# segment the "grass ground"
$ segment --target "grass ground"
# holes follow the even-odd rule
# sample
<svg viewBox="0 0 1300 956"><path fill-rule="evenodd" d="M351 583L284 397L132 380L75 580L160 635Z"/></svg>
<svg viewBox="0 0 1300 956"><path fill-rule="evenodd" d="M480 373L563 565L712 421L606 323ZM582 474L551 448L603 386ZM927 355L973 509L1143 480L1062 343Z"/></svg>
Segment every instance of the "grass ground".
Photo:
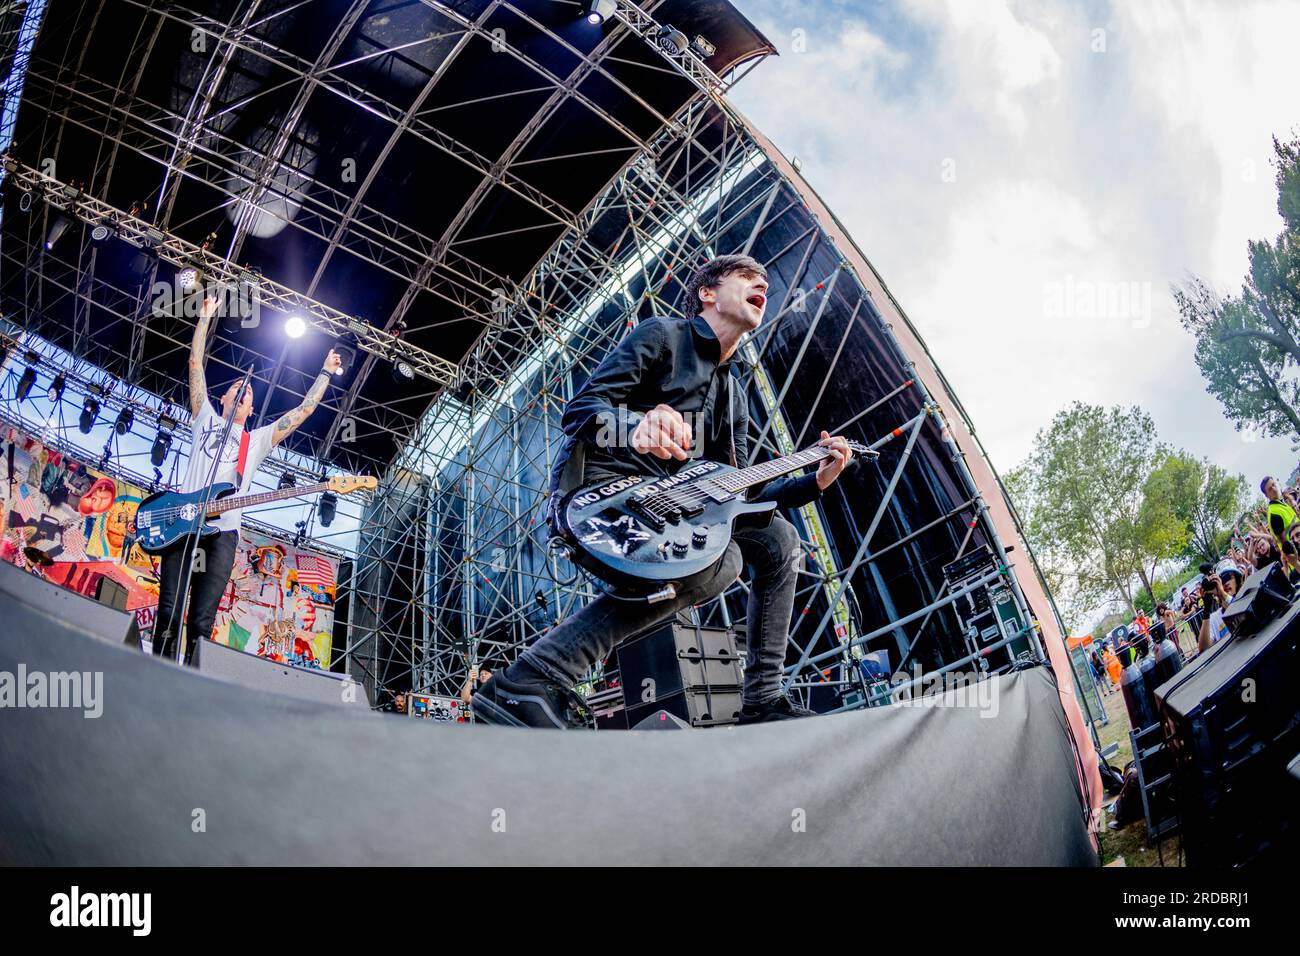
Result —
<svg viewBox="0 0 1300 956"><path fill-rule="evenodd" d="M1165 836L1160 847L1147 846L1145 821L1141 818L1119 831L1110 830L1106 825L1111 816L1108 812L1104 816L1099 837L1102 863L1129 866L1181 866L1178 832ZM1113 743L1119 743L1119 752L1107 759L1110 765L1121 771L1132 758L1132 749L1129 734L1131 727L1121 693L1116 687L1110 695L1102 697L1109 722L1103 726L1098 720L1096 727L1101 751ZM1190 651L1195 645L1185 625L1180 630L1180 644L1185 651Z"/></svg>

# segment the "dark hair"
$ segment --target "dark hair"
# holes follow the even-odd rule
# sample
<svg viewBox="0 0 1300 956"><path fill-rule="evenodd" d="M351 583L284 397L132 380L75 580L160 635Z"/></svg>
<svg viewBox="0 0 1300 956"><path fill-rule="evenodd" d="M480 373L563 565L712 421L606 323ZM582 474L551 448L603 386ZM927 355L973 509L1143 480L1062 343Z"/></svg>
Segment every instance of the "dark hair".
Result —
<svg viewBox="0 0 1300 956"><path fill-rule="evenodd" d="M701 312L702 305L699 296L700 289L716 287L728 274L744 269L752 270L767 279L767 269L750 255L724 255L715 257L696 269L687 283L685 296L683 300L683 311L690 318Z"/></svg>
<svg viewBox="0 0 1300 956"><path fill-rule="evenodd" d="M1258 570L1280 559L1280 553L1277 545L1272 538L1264 539L1262 538L1258 540L1265 540L1268 546L1268 550L1265 554L1257 555L1253 558L1255 568Z"/></svg>
<svg viewBox="0 0 1300 956"><path fill-rule="evenodd" d="M1261 493L1266 494L1266 486L1269 481L1273 480L1273 476L1265 476L1260 483L1260 487Z"/></svg>

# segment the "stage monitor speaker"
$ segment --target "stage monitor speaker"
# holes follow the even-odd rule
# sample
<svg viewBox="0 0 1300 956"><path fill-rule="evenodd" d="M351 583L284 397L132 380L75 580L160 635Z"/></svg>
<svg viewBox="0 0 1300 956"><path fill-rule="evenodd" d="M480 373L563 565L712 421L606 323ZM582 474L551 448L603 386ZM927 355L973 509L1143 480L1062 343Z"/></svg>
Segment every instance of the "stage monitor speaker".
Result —
<svg viewBox="0 0 1300 956"><path fill-rule="evenodd" d="M739 723L742 700L740 688L724 690L708 688L691 688L665 697L661 696L626 710L628 727L635 728L647 718L663 711L675 716L693 727L706 727Z"/></svg>
<svg viewBox="0 0 1300 956"><path fill-rule="evenodd" d="M5 626L41 626L33 623L43 616L61 621L81 633L115 644L130 643L134 634L135 615L113 608L7 563L0 561L0 600L15 611L27 607L36 615L31 618L20 613L7 615Z"/></svg>
<svg viewBox="0 0 1300 956"><path fill-rule="evenodd" d="M1300 607L1297 603L1254 635L1235 634L1219 642L1155 690L1155 695L1174 759L1175 795L1189 866L1228 866L1275 861L1294 849L1300 832L1300 804L1285 785L1288 763L1300 749Z"/></svg>
<svg viewBox="0 0 1300 956"><path fill-rule="evenodd" d="M692 729L690 724L679 717L665 710L661 709L646 717L631 729L636 730L673 730Z"/></svg>
<svg viewBox="0 0 1300 956"><path fill-rule="evenodd" d="M618 666L629 727L633 727L644 717L662 708L698 725L738 720L740 691L743 678L740 653L736 649L734 634L730 630L700 627L671 618L631 638L617 648Z"/></svg>
<svg viewBox="0 0 1300 956"><path fill-rule="evenodd" d="M1274 562L1254 572L1243 583L1238 593L1223 613L1225 624L1238 636L1247 636L1259 633L1266 625L1287 609L1292 599L1293 589L1287 576L1279 562Z"/></svg>

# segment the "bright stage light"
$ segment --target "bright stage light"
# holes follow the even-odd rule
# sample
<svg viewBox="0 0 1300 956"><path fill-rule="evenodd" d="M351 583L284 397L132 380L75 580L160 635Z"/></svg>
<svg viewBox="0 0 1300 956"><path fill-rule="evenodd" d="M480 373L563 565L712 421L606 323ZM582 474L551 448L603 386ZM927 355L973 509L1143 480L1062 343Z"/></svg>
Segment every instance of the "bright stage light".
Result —
<svg viewBox="0 0 1300 956"><path fill-rule="evenodd" d="M307 326L305 321L300 316L291 316L286 321L284 327L285 334L290 338L297 339L301 337L305 334Z"/></svg>
<svg viewBox="0 0 1300 956"><path fill-rule="evenodd" d="M64 214L59 214L50 225L45 242L45 248L50 251L58 240L67 230L71 224L71 220Z"/></svg>
<svg viewBox="0 0 1300 956"><path fill-rule="evenodd" d="M594 25L599 25L605 20L613 17L616 11L616 3L612 0L587 0L584 6L585 17L588 23Z"/></svg>

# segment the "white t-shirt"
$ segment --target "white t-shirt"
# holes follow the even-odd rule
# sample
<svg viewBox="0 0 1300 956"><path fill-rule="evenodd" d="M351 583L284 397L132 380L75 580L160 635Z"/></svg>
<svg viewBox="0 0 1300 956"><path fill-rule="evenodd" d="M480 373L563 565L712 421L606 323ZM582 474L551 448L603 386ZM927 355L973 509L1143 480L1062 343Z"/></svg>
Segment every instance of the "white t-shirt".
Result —
<svg viewBox="0 0 1300 956"><path fill-rule="evenodd" d="M1208 634L1211 644L1217 643L1220 640L1229 636L1229 631L1223 617L1223 610L1216 608L1211 613L1209 619Z"/></svg>
<svg viewBox="0 0 1300 956"><path fill-rule="evenodd" d="M214 455L227 423L207 399L192 425L193 441L186 474L180 488L181 492L199 491L211 483L236 483L242 426L231 426L215 477L210 479ZM273 425L267 425L249 432L249 445L243 473L243 483L234 494L241 495L250 493L257 469L271 450ZM241 510L232 510L210 520L210 524L224 531L239 530Z"/></svg>

